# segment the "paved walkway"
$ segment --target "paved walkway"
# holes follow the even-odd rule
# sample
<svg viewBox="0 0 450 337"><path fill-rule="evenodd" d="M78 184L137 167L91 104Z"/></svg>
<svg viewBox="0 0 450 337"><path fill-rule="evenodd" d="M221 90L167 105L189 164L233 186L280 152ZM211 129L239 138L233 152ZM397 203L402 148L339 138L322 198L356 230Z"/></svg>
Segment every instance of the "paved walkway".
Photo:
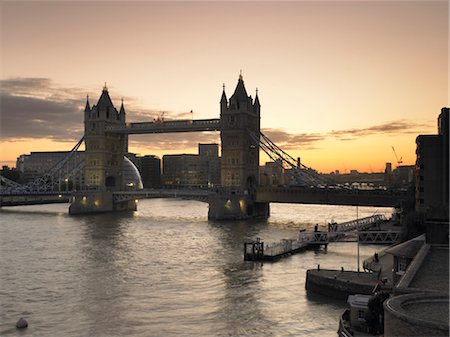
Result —
<svg viewBox="0 0 450 337"><path fill-rule="evenodd" d="M386 286L393 287L393 271L392 273L393 265L393 256L384 252L386 248L378 253L378 262L376 262L374 257L371 257L363 261L363 267L372 271L377 272L381 270L380 279L387 279Z"/></svg>

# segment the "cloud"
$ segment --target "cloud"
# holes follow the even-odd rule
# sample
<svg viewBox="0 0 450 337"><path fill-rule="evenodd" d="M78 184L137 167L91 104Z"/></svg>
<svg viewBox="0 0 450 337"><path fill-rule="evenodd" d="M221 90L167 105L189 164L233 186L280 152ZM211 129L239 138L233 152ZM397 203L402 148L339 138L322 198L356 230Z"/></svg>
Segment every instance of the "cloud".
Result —
<svg viewBox="0 0 450 337"><path fill-rule="evenodd" d="M53 88L51 80L43 78L17 78L15 79L1 80L0 103L0 140L11 140L23 138L45 138L62 141L69 141L81 138L83 131L83 102L79 100L80 90L65 88Z"/></svg>
<svg viewBox="0 0 450 337"><path fill-rule="evenodd" d="M316 133L306 134L305 133L299 134L292 134L279 129L274 129L268 128L261 131L273 142L278 146L284 150L310 149L314 148L314 144L315 144L325 139L326 137L325 135Z"/></svg>
<svg viewBox="0 0 450 337"><path fill-rule="evenodd" d="M369 127L365 128L355 129L351 129L335 131L334 130L327 135L335 137L341 140L353 140L357 137L384 134L396 135L401 134L418 134L425 128L431 127L429 124L421 124L406 120L397 120L395 121L387 122L382 124Z"/></svg>
<svg viewBox="0 0 450 337"><path fill-rule="evenodd" d="M30 138L37 138L76 142L83 136L83 121L86 89L61 87L48 78L13 78L0 81L0 140L9 141ZM431 127L427 124L421 124L406 120L397 120L363 128L340 130L322 133L306 133L296 134L287 132L280 129L267 128L262 130L273 142L286 151L310 149L317 148L321 142L331 137L343 141L356 140L360 137L383 134L393 135L419 133L425 128ZM200 133L181 133L146 135L133 135L129 137L130 147L146 148L150 151L167 151L174 150L182 152L191 149L197 148L198 143L220 143L220 137L218 132L204 132ZM136 99L124 96L126 100L127 122L150 121L163 114L166 120L191 118L191 112L176 112L165 110L147 109L139 106ZM91 99L91 105L97 103ZM121 97L120 93L115 97ZM94 97L99 93L95 92Z"/></svg>
<svg viewBox="0 0 450 337"><path fill-rule="evenodd" d="M11 78L0 81L0 140L14 141L19 139L42 138L60 141L77 141L82 137L84 130L83 124L86 89L62 87L47 78ZM166 119L188 118L189 112L176 113L169 111L146 109L142 108L135 104L136 100L131 97L126 97L126 107L129 121L150 121L163 113ZM96 103L91 98L91 105ZM171 135L167 139L172 139Z"/></svg>

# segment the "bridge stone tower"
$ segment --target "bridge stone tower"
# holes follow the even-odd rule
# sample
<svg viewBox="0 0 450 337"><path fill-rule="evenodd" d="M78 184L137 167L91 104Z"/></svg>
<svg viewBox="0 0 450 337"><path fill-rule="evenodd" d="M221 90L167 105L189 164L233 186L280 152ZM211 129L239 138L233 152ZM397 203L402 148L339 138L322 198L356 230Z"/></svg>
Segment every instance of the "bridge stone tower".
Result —
<svg viewBox="0 0 450 337"><path fill-rule="evenodd" d="M128 151L128 136L123 134L107 133L108 127L121 125L125 125L126 115L123 102L119 111L114 107L105 84L98 102L91 108L87 98L85 110L84 109L85 145L84 182L87 188L87 191L79 191L75 196L69 209L70 214L79 213L96 212L136 208L135 204L129 203L131 205L119 204L114 204L112 192L116 191L123 190L123 166L124 156Z"/></svg>
<svg viewBox="0 0 450 337"><path fill-rule="evenodd" d="M99 189L112 191L122 189L123 160L124 156L127 151L127 140L125 135L106 133L107 126L114 125L124 125L126 115L123 102L119 112L113 105L109 95L108 90L105 85L97 104L90 109L88 100L86 103L85 114L85 144L86 150L84 179L85 177L85 184L90 188L94 187Z"/></svg>
<svg viewBox="0 0 450 337"><path fill-rule="evenodd" d="M228 102L224 87L220 103L220 120L222 155L221 162L221 190L210 197L209 219L238 219L263 216L267 217L269 213L269 205L265 203L256 203L256 190L259 180L259 145L258 141L260 133L260 104L257 92L254 102L251 96L247 95L242 75L240 75L235 91Z"/></svg>

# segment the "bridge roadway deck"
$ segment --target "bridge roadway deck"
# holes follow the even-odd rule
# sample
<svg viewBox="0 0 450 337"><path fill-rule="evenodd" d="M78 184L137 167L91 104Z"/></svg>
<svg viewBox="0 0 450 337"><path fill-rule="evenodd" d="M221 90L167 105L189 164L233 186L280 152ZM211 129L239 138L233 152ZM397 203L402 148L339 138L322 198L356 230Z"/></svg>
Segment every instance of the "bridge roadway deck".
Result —
<svg viewBox="0 0 450 337"><path fill-rule="evenodd" d="M120 134L139 134L162 133L189 132L214 131L220 131L220 119L205 119L201 120L188 120L166 121L145 122L127 123L123 126L106 126L106 132Z"/></svg>
<svg viewBox="0 0 450 337"><path fill-rule="evenodd" d="M346 205L355 206L395 207L399 207L403 201L407 200L412 197L406 193L394 193L390 191L376 190L354 190L336 189L318 188L296 187L258 187L256 194L256 202L263 202L293 203L312 204Z"/></svg>
<svg viewBox="0 0 450 337"><path fill-rule="evenodd" d="M70 196L72 192L68 192L66 191L62 192L58 191L54 192L44 192L19 192L11 194L6 194L0 193L0 207L16 206L33 205L45 204L60 203L68 203L70 200Z"/></svg>
<svg viewBox="0 0 450 337"><path fill-rule="evenodd" d="M295 203L312 204L349 205L384 207L393 207L400 206L402 201L411 197L406 194L396 194L385 191L356 191L336 190L313 188L289 187L258 187L256 195L256 202L263 202ZM203 201L207 201L209 190L193 189L146 189L135 191L126 191L114 192L114 199L119 202L127 200L149 198L185 198ZM48 200L48 203L58 202L57 198L61 193L65 201L72 192L26 192L9 194L7 193L0 193L1 200L0 206L8 206L29 204L33 204L34 199L36 204L41 204Z"/></svg>

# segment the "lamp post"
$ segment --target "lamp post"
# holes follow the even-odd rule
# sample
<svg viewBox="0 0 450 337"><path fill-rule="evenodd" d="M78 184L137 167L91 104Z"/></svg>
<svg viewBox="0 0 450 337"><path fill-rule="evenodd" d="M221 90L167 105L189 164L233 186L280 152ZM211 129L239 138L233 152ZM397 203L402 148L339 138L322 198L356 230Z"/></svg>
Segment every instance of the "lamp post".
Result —
<svg viewBox="0 0 450 337"><path fill-rule="evenodd" d="M359 240L359 228L357 228L357 271L359 275L360 269L360 257ZM358 205L356 205L356 219L358 222Z"/></svg>

